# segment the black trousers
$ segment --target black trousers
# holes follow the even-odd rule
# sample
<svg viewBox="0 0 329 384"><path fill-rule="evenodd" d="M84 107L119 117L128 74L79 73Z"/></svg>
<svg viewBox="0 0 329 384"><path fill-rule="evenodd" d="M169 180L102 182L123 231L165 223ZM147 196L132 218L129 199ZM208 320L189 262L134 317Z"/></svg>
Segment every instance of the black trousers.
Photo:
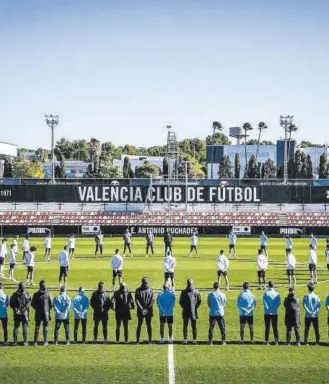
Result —
<svg viewBox="0 0 329 384"><path fill-rule="evenodd" d="M318 318L305 318L305 326L304 341L307 342L308 340L309 331L312 324L313 324L313 326L315 333L316 342L318 343L320 340L319 326L318 322Z"/></svg>
<svg viewBox="0 0 329 384"><path fill-rule="evenodd" d="M4 334L4 343L7 343L8 341L8 318L2 318L0 319L1 321Z"/></svg>
<svg viewBox="0 0 329 384"><path fill-rule="evenodd" d="M188 331L188 325L190 319L192 329L193 339L194 340L196 340L197 334L196 320L189 317L183 317L183 337L185 341L187 339Z"/></svg>
<svg viewBox="0 0 329 384"><path fill-rule="evenodd" d="M96 341L98 337L98 331L99 323L102 322L103 336L104 340L107 340L108 334L108 321L107 319L104 319L100 320L94 320L94 340Z"/></svg>
<svg viewBox="0 0 329 384"><path fill-rule="evenodd" d="M85 342L86 340L86 333L87 323L87 319L83 319L75 318L74 321L74 341L77 342L79 326L79 325L81 321L82 329L82 341Z"/></svg>
<svg viewBox="0 0 329 384"><path fill-rule="evenodd" d="M99 250L100 252L101 257L103 254L103 245L101 244L96 244L95 252L95 256L98 252Z"/></svg>
<svg viewBox="0 0 329 384"><path fill-rule="evenodd" d="M13 338L15 343L17 343L18 334L18 330L21 323L22 324L23 334L23 339L24 343L27 342L28 332L28 323L25 318L21 317L19 317L14 320Z"/></svg>
<svg viewBox="0 0 329 384"><path fill-rule="evenodd" d="M154 249L153 244L147 244L146 247L146 254L148 254L149 250L150 248L153 256L154 254Z"/></svg>
<svg viewBox="0 0 329 384"><path fill-rule="evenodd" d="M67 341L70 339L69 326L69 320L67 319L63 320L59 319L56 319L54 333L54 341L57 342L58 340L59 330L62 324L64 325L65 332L65 336Z"/></svg>
<svg viewBox="0 0 329 384"><path fill-rule="evenodd" d="M172 244L165 244L165 256L167 254L168 250L172 253Z"/></svg>
<svg viewBox="0 0 329 384"><path fill-rule="evenodd" d="M272 324L272 327L275 341L277 342L279 338L278 333L278 315L272 315L266 314L264 315L265 329L265 342L267 342L269 341L269 337L271 324Z"/></svg>
<svg viewBox="0 0 329 384"><path fill-rule="evenodd" d="M43 327L43 331L44 341L48 341L48 321L44 320L43 321L38 319L37 319L35 323L34 340L34 342L37 342L38 340L39 332L41 324L42 322Z"/></svg>
<svg viewBox="0 0 329 384"><path fill-rule="evenodd" d="M300 342L300 325L294 325L296 326L290 325L286 325L287 332L286 337L287 344L288 343L290 343L291 339L292 332L292 328L294 328L295 335L296 337L296 341L299 342Z"/></svg>
<svg viewBox="0 0 329 384"><path fill-rule="evenodd" d="M221 334L222 341L225 341L226 337L226 334L225 321L223 316L218 316L214 317L210 317L209 320L209 341L212 341L214 332L214 330L216 323L218 324Z"/></svg>
<svg viewBox="0 0 329 384"><path fill-rule="evenodd" d="M126 244L125 242L124 247L123 253L125 254L125 253L128 248L129 253L131 254L132 253L131 250L131 245L130 244Z"/></svg>
<svg viewBox="0 0 329 384"><path fill-rule="evenodd" d="M126 343L128 340L128 319L116 319L116 341L119 341L120 339L120 333L121 323L123 324L124 332L124 338Z"/></svg>
<svg viewBox="0 0 329 384"><path fill-rule="evenodd" d="M138 323L136 331L136 340L139 341L141 332L141 328L144 320L145 318L146 323L149 340L150 341L152 341L152 326L151 321L152 323L152 317L150 316L138 316Z"/></svg>

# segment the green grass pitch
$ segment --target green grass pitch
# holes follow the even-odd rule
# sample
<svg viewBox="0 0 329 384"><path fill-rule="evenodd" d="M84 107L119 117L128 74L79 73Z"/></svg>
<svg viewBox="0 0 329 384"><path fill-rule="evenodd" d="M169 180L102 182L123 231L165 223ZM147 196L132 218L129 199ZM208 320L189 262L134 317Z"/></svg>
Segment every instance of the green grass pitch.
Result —
<svg viewBox="0 0 329 384"><path fill-rule="evenodd" d="M257 277L255 260L259 243L259 239L239 239L237 246L237 259L230 262L229 277L232 290L226 293L228 301L225 317L227 328L227 346L216 345L211 347L206 344L208 336L208 312L206 297L217 275L215 259L222 247L227 253L228 239L204 238L199 239L200 258L189 258L189 238L174 238L173 252L177 259L177 266L175 272L177 290L184 289L187 277L192 277L197 288L202 289L202 300L198 323L198 345L179 345L182 338L181 309L176 304L174 330L174 341L175 382L180 384L191 383L235 383L239 382L276 383L329 383L329 349L324 343L328 343L327 316L324 301L329 292L329 271L325 268L324 241L319 241L318 256L319 262L318 272L320 284L316 288L316 293L320 295L322 307L320 313L321 346L279 347L262 345L264 334L262 292L254 290L257 300L255 315L255 333L256 345L236 345L239 338L239 321L236 300L242 281L249 281L256 288ZM38 347L1 347L0 366L2 383L34 382L61 383L75 382L86 383L168 383L168 347L157 343L153 345L114 345L82 345ZM122 249L122 240L118 238L105 238L104 259L94 259L94 240L84 238L76 240L76 259L71 262L68 285L71 290L83 285L87 289L94 290L101 279L110 289L111 275L109 258L116 247ZM141 238L134 238L132 244L134 258L126 258L124 262L124 280L130 290L134 291L139 286L141 277L147 276L153 289L161 289L163 282L163 238L155 239L156 257L145 258L145 241ZM38 262L35 269L35 283L44 278L55 296L58 291L58 271L57 255L67 239L53 239L52 263L43 263L43 239L32 239L30 243L39 247L36 256ZM275 281L282 298L287 294L287 281L285 273L285 242L281 239L269 239L269 267L267 278ZM297 294L301 300L309 280L307 239L295 239L293 252L297 259ZM110 311L109 338L113 343L115 329L114 312ZM159 340L159 323L156 308L153 323L154 340ZM130 324L129 341L135 341L136 318L135 313ZM15 271L16 280L25 282L25 269L21 264ZM285 340L282 306L279 313L280 339ZM29 341L33 340L34 324L33 310L29 327ZM92 340L92 314L90 310L88 326L88 340ZM12 294L15 286L3 279L8 294ZM12 341L12 311L9 309L9 336ZM141 340L147 340L146 331L143 327ZM53 320L50 326L50 340L53 339ZM28 291L32 294L38 287L29 287ZM219 330L216 330L215 340L219 340ZM76 291L69 291L70 298L74 296ZM315 340L311 329L310 342ZM64 340L63 328L59 337ZM304 330L302 314L302 334ZM73 325L70 333L73 337ZM19 252L19 262L22 256Z"/></svg>

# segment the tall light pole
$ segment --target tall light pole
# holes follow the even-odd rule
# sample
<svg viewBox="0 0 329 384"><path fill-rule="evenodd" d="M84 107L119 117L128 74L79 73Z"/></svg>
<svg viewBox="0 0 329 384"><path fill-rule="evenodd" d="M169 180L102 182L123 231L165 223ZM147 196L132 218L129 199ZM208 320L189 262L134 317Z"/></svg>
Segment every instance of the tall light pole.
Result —
<svg viewBox="0 0 329 384"><path fill-rule="evenodd" d="M188 207L188 164L191 163L195 164L195 161L183 161L185 164L185 209L187 213Z"/></svg>
<svg viewBox="0 0 329 384"><path fill-rule="evenodd" d="M287 184L288 180L288 151L287 144L289 128L292 124L293 119L294 115L285 115L287 116L280 115L280 126L284 129L285 133L284 152L284 184Z"/></svg>
<svg viewBox="0 0 329 384"><path fill-rule="evenodd" d="M54 151L55 147L54 136L54 131L56 126L58 125L59 121L58 115L48 114L50 115L45 114L46 121L47 125L51 128L51 154L52 168L52 172L51 183L54 184L55 184L55 158Z"/></svg>

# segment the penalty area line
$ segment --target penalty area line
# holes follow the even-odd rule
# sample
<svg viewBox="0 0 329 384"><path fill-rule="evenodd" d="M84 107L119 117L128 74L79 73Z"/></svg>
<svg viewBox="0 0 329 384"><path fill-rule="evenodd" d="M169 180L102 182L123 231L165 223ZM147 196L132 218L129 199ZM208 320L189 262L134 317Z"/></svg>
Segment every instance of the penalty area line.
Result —
<svg viewBox="0 0 329 384"><path fill-rule="evenodd" d="M168 344L168 366L169 380L169 384L175 384L175 376L174 357L174 347L173 342L172 344Z"/></svg>

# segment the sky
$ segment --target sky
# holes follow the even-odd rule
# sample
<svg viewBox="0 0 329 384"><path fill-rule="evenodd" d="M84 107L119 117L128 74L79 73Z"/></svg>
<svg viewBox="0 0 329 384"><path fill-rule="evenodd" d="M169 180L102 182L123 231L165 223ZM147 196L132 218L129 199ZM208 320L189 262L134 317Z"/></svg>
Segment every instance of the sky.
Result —
<svg viewBox="0 0 329 384"><path fill-rule="evenodd" d="M0 0L0 141L9 142L26 148L50 147L50 131L45 122L44 113L57 113L60 119L55 138L86 139L93 137L119 145L130 144L138 146L165 145L167 132L166 125L171 124L178 139L191 138L204 138L211 133L212 122L216 120L221 122L227 135L229 127L240 126L246 121L257 127L258 121L265 121L268 126L263 139L274 140L284 135L279 123L280 114L292 114L299 130L295 138L323 144L329 142L329 0L152 0L18 0L12 1ZM256 130L251 137L257 137Z"/></svg>

